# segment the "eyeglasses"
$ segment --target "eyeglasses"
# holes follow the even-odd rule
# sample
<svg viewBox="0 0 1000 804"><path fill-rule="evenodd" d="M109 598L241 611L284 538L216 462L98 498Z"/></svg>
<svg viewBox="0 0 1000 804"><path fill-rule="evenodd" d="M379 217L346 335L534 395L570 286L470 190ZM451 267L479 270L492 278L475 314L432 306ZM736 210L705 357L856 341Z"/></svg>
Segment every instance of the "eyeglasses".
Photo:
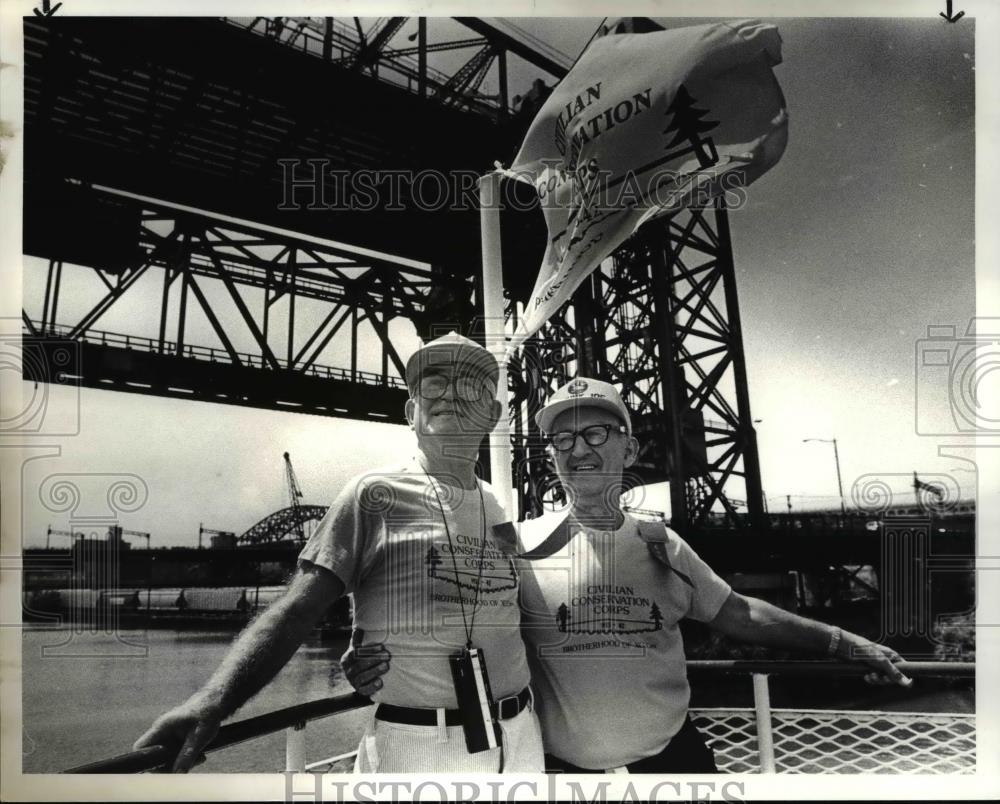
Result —
<svg viewBox="0 0 1000 804"><path fill-rule="evenodd" d="M556 451L565 452L574 449L577 437L582 436L586 444L590 446L600 446L606 443L612 430L627 435L627 429L624 425L599 424L589 426L579 431L561 431L550 435L550 443Z"/></svg>
<svg viewBox="0 0 1000 804"><path fill-rule="evenodd" d="M434 400L442 398L445 394L449 386L453 386L455 397L464 401L480 401L484 396L492 399L495 395L495 385L487 379L479 379L461 376L453 378L440 374L430 374L421 377L419 385L419 395L426 400Z"/></svg>

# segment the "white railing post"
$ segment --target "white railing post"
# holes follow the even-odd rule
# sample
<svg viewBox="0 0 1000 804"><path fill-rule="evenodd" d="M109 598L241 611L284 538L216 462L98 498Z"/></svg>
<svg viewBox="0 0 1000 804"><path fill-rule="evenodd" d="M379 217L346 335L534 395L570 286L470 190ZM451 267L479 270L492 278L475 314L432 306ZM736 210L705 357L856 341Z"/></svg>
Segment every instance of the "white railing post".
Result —
<svg viewBox="0 0 1000 804"><path fill-rule="evenodd" d="M761 773L775 773L776 769L769 697L768 675L755 672L752 676L756 717L756 726L758 742L758 749Z"/></svg>
<svg viewBox="0 0 1000 804"><path fill-rule="evenodd" d="M285 768L286 772L304 773L306 764L306 722L300 722L293 727L285 729L286 739L286 759Z"/></svg>

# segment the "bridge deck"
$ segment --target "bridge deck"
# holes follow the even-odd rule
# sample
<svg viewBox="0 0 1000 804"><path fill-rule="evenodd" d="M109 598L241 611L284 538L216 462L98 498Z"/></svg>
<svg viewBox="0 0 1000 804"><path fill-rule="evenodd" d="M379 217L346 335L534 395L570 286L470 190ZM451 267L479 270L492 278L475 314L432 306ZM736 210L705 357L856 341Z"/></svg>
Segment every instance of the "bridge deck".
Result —
<svg viewBox="0 0 1000 804"><path fill-rule="evenodd" d="M440 208L421 211L404 183L395 210L306 209L312 187L297 195L302 209L282 209L284 169L279 159L324 159L329 170L469 171L472 176L488 171L494 159L510 159L509 133L482 115L462 112L337 64L321 60L215 18L59 17L25 19L25 178L28 183L46 185L72 178L429 262L472 271L480 257L478 209L471 203L462 211ZM59 211L27 203L38 195L26 193L25 221L28 229L59 224ZM317 198L330 202L338 197L337 177L325 174ZM312 176L306 164L297 175Z"/></svg>
<svg viewBox="0 0 1000 804"><path fill-rule="evenodd" d="M288 369L285 361L278 360L279 368L270 368L259 355L238 353L239 364L225 350L185 344L178 355L175 343L147 338L90 330L71 340L61 330L44 334L25 334L23 344L26 355L24 379L179 398L366 420L405 424L403 409L408 395L403 380L367 372L313 365L305 371ZM59 367L60 377L32 376L32 367Z"/></svg>

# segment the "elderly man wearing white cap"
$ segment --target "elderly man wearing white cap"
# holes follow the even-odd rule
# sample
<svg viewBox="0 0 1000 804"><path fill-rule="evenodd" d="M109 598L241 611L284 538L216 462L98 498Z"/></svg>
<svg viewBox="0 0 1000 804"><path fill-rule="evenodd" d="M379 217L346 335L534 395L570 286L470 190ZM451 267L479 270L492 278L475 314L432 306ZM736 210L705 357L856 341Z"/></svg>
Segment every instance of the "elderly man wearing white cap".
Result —
<svg viewBox="0 0 1000 804"><path fill-rule="evenodd" d="M873 669L865 678L871 683L910 683L893 663L901 660L895 652L849 632L795 615L757 599L735 593L675 532L656 522L641 522L621 507L622 472L636 460L639 444L632 434L630 416L617 389L605 382L580 377L559 388L536 417L569 502L568 509L522 523L521 587L522 627L542 726L548 770L568 772L715 772L714 755L688 717L689 689L679 621L687 616L744 642L803 650L867 663ZM349 659L345 669L363 691L371 682L373 660Z"/></svg>
<svg viewBox="0 0 1000 804"><path fill-rule="evenodd" d="M526 639L550 769L568 772L622 770L637 772L714 772L714 757L688 716L689 691L679 620L688 616L740 641L862 659L875 668L868 680L907 682L893 663L901 657L854 634L795 615L757 599L735 593L675 532L655 522L641 522L621 508L622 474L636 459L639 444L632 434L629 413L617 390L609 383L579 377L559 389L535 418L550 443L550 453L569 503L568 512L553 513L523 524L522 540L530 558L522 575L522 632Z"/></svg>
<svg viewBox="0 0 1000 804"><path fill-rule="evenodd" d="M387 648L394 656L372 696L378 704L359 747L356 772L530 772L544 769L540 730L533 709L525 647L519 630L518 576L511 556L493 534L493 527L508 519L489 488L473 472L483 437L493 429L502 411L495 397L499 366L491 352L454 332L421 347L408 361L405 372L409 395L405 413L417 440L415 456L403 465L358 476L347 484L301 552L298 571L285 595L243 633L212 678L188 701L160 718L135 745L180 744L174 771L189 770L224 720L275 676L330 604L347 592L354 594L354 629Z"/></svg>

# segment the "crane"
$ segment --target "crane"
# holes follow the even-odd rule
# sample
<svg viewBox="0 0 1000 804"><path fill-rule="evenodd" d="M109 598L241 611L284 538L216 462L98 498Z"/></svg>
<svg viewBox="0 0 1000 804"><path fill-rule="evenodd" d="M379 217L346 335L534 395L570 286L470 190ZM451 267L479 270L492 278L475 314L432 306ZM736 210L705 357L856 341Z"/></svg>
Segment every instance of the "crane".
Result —
<svg viewBox="0 0 1000 804"><path fill-rule="evenodd" d="M303 495L298 483L290 458L290 454L286 451L283 455L285 463L285 467L286 483L290 501L289 505L293 509L294 513L293 519L296 536L299 541L305 541L305 536L303 524L299 515L300 500L302 499Z"/></svg>
<svg viewBox="0 0 1000 804"><path fill-rule="evenodd" d="M147 547L149 547L151 535L149 532L125 529L118 525L109 525L107 537L108 541L121 541L123 535L139 537L147 540ZM46 540L46 549L50 548L50 539L52 535L65 536L75 540L84 538L85 534L74 529L70 531L52 528L50 524L47 529Z"/></svg>
<svg viewBox="0 0 1000 804"><path fill-rule="evenodd" d="M50 524L47 529L46 540L46 549L50 549L50 539L51 535L64 536L70 537L71 539L82 538L83 534L73 530L68 531L52 528Z"/></svg>
<svg viewBox="0 0 1000 804"><path fill-rule="evenodd" d="M133 536L146 539L147 543L147 550L150 546L151 534L147 532L125 529L117 525L110 525L108 531L108 541L121 540L123 535Z"/></svg>
<svg viewBox="0 0 1000 804"><path fill-rule="evenodd" d="M230 541L235 545L235 532L203 527L203 523L199 523L198 545L198 549L202 549L203 543L203 535L207 534L211 538L220 538L223 544Z"/></svg>

